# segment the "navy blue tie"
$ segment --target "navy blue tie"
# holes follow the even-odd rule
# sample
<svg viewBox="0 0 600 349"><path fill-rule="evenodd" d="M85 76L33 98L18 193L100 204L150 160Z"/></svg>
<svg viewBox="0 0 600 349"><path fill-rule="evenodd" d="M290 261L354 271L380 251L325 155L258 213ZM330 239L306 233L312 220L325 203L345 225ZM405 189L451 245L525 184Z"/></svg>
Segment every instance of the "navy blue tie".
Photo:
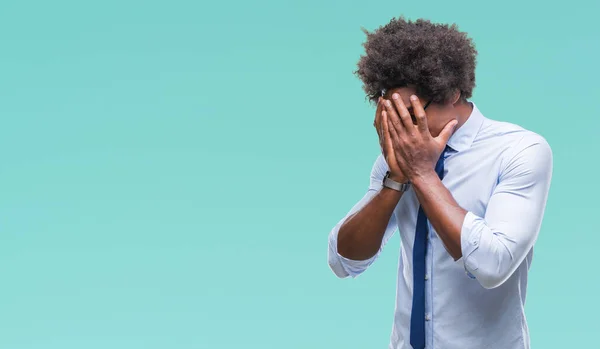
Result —
<svg viewBox="0 0 600 349"><path fill-rule="evenodd" d="M410 343L414 349L425 349L425 277L426 273L425 269L425 265L427 249L427 236L429 232L427 221L428 220L422 207L419 205L416 228L415 239L413 250L413 294L411 318ZM435 170L441 180L443 178L444 168L444 156L448 149L448 145L441 155L435 167Z"/></svg>

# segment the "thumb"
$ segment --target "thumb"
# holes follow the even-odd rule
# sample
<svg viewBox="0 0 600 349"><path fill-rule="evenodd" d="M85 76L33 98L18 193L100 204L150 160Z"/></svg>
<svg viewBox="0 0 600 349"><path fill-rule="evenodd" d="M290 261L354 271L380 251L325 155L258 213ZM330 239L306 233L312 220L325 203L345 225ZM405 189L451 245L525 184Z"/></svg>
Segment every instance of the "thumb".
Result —
<svg viewBox="0 0 600 349"><path fill-rule="evenodd" d="M458 121L457 120L453 120L446 124L446 125L440 133L436 139L443 144L446 144L453 133L458 123Z"/></svg>

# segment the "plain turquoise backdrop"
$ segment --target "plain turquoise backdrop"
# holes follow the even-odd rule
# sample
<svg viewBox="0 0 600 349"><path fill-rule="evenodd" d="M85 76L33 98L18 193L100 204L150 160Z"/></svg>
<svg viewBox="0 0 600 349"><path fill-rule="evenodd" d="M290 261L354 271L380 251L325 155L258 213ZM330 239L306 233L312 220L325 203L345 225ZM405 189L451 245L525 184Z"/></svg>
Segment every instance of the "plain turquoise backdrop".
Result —
<svg viewBox="0 0 600 349"><path fill-rule="evenodd" d="M596 346L599 327L598 228L599 69L600 49L597 1L546 2L542 1L274 1L4 1L0 7L0 349L303 348L386 348L391 330L399 239L396 234L378 262L356 280L338 280L327 266L327 236L331 228L367 190L370 168L379 150L372 124L374 109L365 101L360 82L353 74L365 37L360 28L372 30L398 16L456 23L473 38L479 52L474 101L487 117L517 123L545 136L554 150L554 177L545 218L535 253L526 308L534 349L590 347Z"/></svg>

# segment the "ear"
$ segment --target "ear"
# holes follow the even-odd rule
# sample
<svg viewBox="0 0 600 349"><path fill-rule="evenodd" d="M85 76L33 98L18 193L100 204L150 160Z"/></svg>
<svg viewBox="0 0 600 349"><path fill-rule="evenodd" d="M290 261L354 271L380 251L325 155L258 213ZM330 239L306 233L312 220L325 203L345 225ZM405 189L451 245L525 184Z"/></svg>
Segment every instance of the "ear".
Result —
<svg viewBox="0 0 600 349"><path fill-rule="evenodd" d="M459 100L461 96L461 91L457 89L453 92L452 99L451 98L452 105L455 105Z"/></svg>

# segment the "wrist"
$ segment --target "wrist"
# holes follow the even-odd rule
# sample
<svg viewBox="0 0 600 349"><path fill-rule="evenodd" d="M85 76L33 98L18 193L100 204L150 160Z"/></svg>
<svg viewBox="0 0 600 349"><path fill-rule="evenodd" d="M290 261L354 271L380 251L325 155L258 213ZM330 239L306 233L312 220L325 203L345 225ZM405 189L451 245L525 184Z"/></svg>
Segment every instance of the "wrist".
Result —
<svg viewBox="0 0 600 349"><path fill-rule="evenodd" d="M428 184L426 183L430 183L435 180L440 180L438 175L437 174L434 169L432 169L427 171L419 173L415 173L410 176L409 179L412 184L417 187L423 186Z"/></svg>
<svg viewBox="0 0 600 349"><path fill-rule="evenodd" d="M406 176L405 176L402 174L398 174L390 173L389 176L390 179L396 182L404 184L409 182L409 181Z"/></svg>

